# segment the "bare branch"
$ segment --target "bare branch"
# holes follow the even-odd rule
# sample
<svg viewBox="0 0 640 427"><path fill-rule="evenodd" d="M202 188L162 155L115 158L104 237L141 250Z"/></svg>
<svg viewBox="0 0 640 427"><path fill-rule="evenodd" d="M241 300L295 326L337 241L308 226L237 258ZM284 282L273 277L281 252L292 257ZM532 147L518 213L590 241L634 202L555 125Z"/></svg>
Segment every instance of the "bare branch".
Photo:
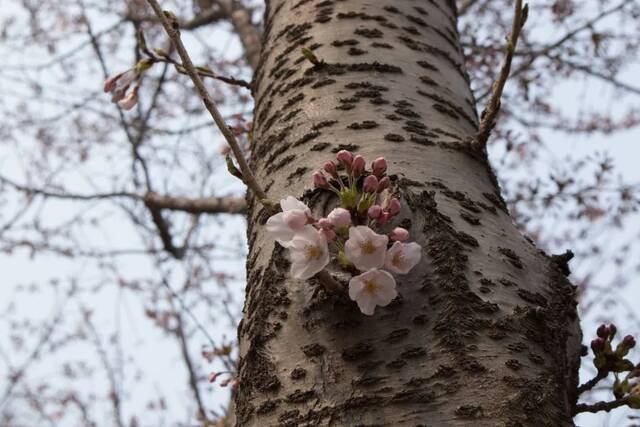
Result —
<svg viewBox="0 0 640 427"><path fill-rule="evenodd" d="M602 371L598 371L597 375L595 377L583 384L578 387L577 392L578 396L585 392L590 390L600 381L608 376L608 372Z"/></svg>
<svg viewBox="0 0 640 427"><path fill-rule="evenodd" d="M577 404L574 411L574 415L579 413L588 412L594 413L602 411L608 412L614 409L628 404L628 400L626 397L607 402L602 401L592 404Z"/></svg>
<svg viewBox="0 0 640 427"><path fill-rule="evenodd" d="M252 84L246 81L229 76L222 76L215 73L207 67L200 66L195 68L196 72L202 77L206 77L221 81L228 84L237 86L252 90ZM165 62L174 65L176 71L187 76L188 73L182 64L166 55L159 56L148 50L144 50L144 53L154 62Z"/></svg>
<svg viewBox="0 0 640 427"><path fill-rule="evenodd" d="M219 8L214 8L212 7L197 14L193 19L181 21L180 23L180 27L186 30L193 30L198 28L224 19L228 17L226 13ZM123 19L136 23L149 22L158 23L159 19L154 15L137 15L134 13L130 12L124 16Z"/></svg>
<svg viewBox="0 0 640 427"><path fill-rule="evenodd" d="M147 207L151 215L153 221L156 227L164 248L168 252L175 258L179 260L183 258L186 251L186 247L176 247L173 243L173 239L168 224L162 215L161 210L153 206L146 204Z"/></svg>
<svg viewBox="0 0 640 427"><path fill-rule="evenodd" d="M142 201L149 206L159 209L166 209L174 211L181 211L196 214L217 214L221 213L238 214L244 214L246 211L246 203L243 198L231 196L221 197L208 197L194 198L163 195L151 192L143 195L121 191L91 194L79 194L63 192L56 192L17 183L5 177L0 176L0 183L11 186L13 188L24 193L28 196L37 195L47 198L76 201L106 200L116 198L127 198Z"/></svg>
<svg viewBox="0 0 640 427"><path fill-rule="evenodd" d="M239 197L212 197L196 198L176 197L161 195L154 193L149 193L144 196L145 203L161 209L188 212L194 214L201 214L205 213L212 214L222 213L239 214L244 214L246 211L246 203L244 199Z"/></svg>
<svg viewBox="0 0 640 427"><path fill-rule="evenodd" d="M481 116L481 121L479 129L474 142L481 147L484 148L492 130L495 125L495 121L500 109L501 97L507 80L509 76L513 57L521 31L527 19L528 5L522 6L522 0L516 0L514 16L511 33L507 44L505 57L501 69L497 78L492 87L492 91L490 99Z"/></svg>
<svg viewBox="0 0 640 427"><path fill-rule="evenodd" d="M165 30L175 47L182 61L182 64L193 82L200 97L231 148L238 163L244 179L245 184L253 191L258 198L269 210L273 210L274 204L268 200L266 193L264 192L251 171L245 159L238 142L233 134L226 124L193 64L189 55L180 37L178 22L173 14L163 11L156 0L147 0L147 1L161 21Z"/></svg>
<svg viewBox="0 0 640 427"><path fill-rule="evenodd" d="M192 361L188 346L187 338L185 335L186 333L181 315L176 310L175 317L178 324L174 331L179 341L181 353L187 369L189 380L189 385L194 395L197 404L200 417L206 426L211 426L212 422L208 418L207 413L199 387L198 382L198 376Z"/></svg>
<svg viewBox="0 0 640 427"><path fill-rule="evenodd" d="M583 31L592 29L595 24L614 13L620 11L630 3L626 0L625 0L612 7L601 12L596 16L580 25L576 28L568 32L554 42L547 45L540 49L532 51L528 53L529 58L511 73L510 77L514 77L523 73L530 69L533 63L540 57L546 56L555 49L562 46L567 42ZM481 101L491 94L491 91L487 90L487 91L477 96L475 100Z"/></svg>

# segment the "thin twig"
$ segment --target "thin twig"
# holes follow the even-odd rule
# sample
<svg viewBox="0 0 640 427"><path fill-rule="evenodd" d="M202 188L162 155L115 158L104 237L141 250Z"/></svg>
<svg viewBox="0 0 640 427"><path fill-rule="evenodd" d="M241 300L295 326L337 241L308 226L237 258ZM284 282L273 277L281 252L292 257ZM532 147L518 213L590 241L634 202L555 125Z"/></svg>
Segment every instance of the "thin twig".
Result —
<svg viewBox="0 0 640 427"><path fill-rule="evenodd" d="M608 9L605 9L593 18L583 23L578 27L570 31L555 41L539 49L523 54L529 58L523 61L511 74L511 78L519 75L529 70L534 62L539 58L547 56L554 50L563 46L565 43L584 31L592 30L598 22L619 11L629 4L628 0L623 0L622 2ZM477 101L481 101L491 94L491 90L487 90L476 97Z"/></svg>
<svg viewBox="0 0 640 427"><path fill-rule="evenodd" d="M511 32L506 49L505 57L498 76L492 87L490 100L482 113L482 117L479 129L474 142L482 148L486 146L487 141L494 126L496 118L499 112L501 103L501 97L507 80L509 76L513 57L521 31L526 21L528 12L528 5L522 6L522 0L515 0L515 13Z"/></svg>
<svg viewBox="0 0 640 427"><path fill-rule="evenodd" d="M604 371L598 371L597 375L593 378L585 383L579 386L577 390L577 394L580 395L585 392L590 390L600 381L608 376L608 372Z"/></svg>
<svg viewBox="0 0 640 427"><path fill-rule="evenodd" d="M268 200L267 196L258 183L248 165L237 140L225 122L208 92L198 72L194 66L188 53L180 37L179 25L176 17L172 13L163 11L156 0L146 0L154 12L161 22L165 30L175 47L182 61L182 65L194 84L198 93L204 104L214 121L221 131L226 141L232 150L237 161L245 183L248 188L252 190L263 205L270 210L273 210L274 204Z"/></svg>
<svg viewBox="0 0 640 427"><path fill-rule="evenodd" d="M574 415L579 413L588 412L594 413L602 411L608 412L614 409L628 404L628 399L626 397L607 402L602 401L592 404L577 404L574 411Z"/></svg>
<svg viewBox="0 0 640 427"><path fill-rule="evenodd" d="M151 51L147 46L143 35L140 29L137 30L138 38L138 47L142 53L146 55L151 62L151 64L156 63L161 63L170 64L174 66L177 72L184 75L188 75L188 74L184 66L178 61L171 58L170 53L161 50ZM252 90L252 85L247 81L228 76L222 76L215 73L207 67L203 66L194 67L199 76L215 79L231 85L235 85L241 87Z"/></svg>

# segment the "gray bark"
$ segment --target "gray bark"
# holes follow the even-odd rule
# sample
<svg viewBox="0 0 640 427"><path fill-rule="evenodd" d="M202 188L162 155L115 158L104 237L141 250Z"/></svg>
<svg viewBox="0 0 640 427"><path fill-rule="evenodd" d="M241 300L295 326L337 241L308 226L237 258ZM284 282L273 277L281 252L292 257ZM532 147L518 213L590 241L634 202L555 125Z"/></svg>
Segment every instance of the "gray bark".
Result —
<svg viewBox="0 0 640 427"><path fill-rule="evenodd" d="M370 159L386 156L404 207L396 223L410 227L412 238L424 247L422 262L411 274L398 278L400 297L371 317L363 316L347 297L325 295L316 282L290 279L286 254L266 235L263 225L268 214L253 200L249 200L249 243L247 297L240 333L239 386L235 397L237 426L307 425L366 426L547 425L572 425L570 413L574 404L581 339L572 287L557 264L518 232L506 209L493 173L483 153L474 152L466 141L477 132L478 122L456 30L456 14L454 1L368 0L268 0L261 62L256 74L253 168L273 201L289 195L306 198L317 214L326 213L335 202L316 191L310 191L310 173L341 148L348 148ZM310 48L324 64L314 66L300 54L301 47Z"/></svg>

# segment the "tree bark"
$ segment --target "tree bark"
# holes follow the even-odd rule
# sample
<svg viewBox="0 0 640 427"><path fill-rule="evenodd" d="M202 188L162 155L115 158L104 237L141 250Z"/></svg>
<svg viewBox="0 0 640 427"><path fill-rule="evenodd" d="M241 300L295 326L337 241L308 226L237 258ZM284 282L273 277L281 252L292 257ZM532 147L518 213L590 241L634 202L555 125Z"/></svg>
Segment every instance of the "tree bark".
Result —
<svg viewBox="0 0 640 427"><path fill-rule="evenodd" d="M572 288L559 265L518 232L507 211L485 154L473 151L467 141L478 131L478 121L457 33L454 0L327 0L267 1L261 62L256 74L253 167L272 201L291 195L304 198L317 214L326 214L336 201L310 189L310 173L344 147L371 159L384 156L404 207L396 223L410 228L412 239L423 245L423 261L408 275L398 277L400 297L371 317L362 315L348 296L327 296L314 280L300 281L289 278L286 253L264 233L265 210L249 199L248 229L247 298L239 331L240 355L236 411L238 426L307 425L363 426L536 425L573 425L570 414L575 402L581 338ZM302 47L310 48L322 63L314 65L300 53Z"/></svg>

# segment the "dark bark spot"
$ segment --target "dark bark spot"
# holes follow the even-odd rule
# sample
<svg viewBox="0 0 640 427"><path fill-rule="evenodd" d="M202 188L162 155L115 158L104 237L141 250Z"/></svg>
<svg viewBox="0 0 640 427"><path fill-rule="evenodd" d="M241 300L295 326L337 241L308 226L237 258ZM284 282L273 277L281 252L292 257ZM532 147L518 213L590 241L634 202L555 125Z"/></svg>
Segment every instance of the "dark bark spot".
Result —
<svg viewBox="0 0 640 427"><path fill-rule="evenodd" d="M292 144L292 147L296 147L300 145L304 144L320 136L321 132L317 131L313 131L306 134Z"/></svg>
<svg viewBox="0 0 640 427"><path fill-rule="evenodd" d="M359 150L359 146L355 144L340 144L335 148L331 150L332 153L336 153L342 150L355 151Z"/></svg>
<svg viewBox="0 0 640 427"><path fill-rule="evenodd" d="M455 415L461 418L469 418L467 419L479 418L483 416L483 411L481 406L469 405L464 405L458 407L455 411Z"/></svg>
<svg viewBox="0 0 640 427"><path fill-rule="evenodd" d="M397 359L387 363L386 367L390 369L399 369L405 366L407 363L405 360L401 359Z"/></svg>
<svg viewBox="0 0 640 427"><path fill-rule="evenodd" d="M423 357L427 355L427 351L423 348L419 347L414 347L416 348L411 348L404 351L401 355L402 358L406 359L410 359Z"/></svg>
<svg viewBox="0 0 640 427"><path fill-rule="evenodd" d="M371 45L371 47L377 48L390 49L394 49L392 48L394 47L387 43L377 42L373 42Z"/></svg>
<svg viewBox="0 0 640 427"><path fill-rule="evenodd" d="M299 167L286 178L289 180L290 180L294 178L299 178L305 174L308 170L308 168L304 167Z"/></svg>
<svg viewBox="0 0 640 427"><path fill-rule="evenodd" d="M301 379L305 377L307 372L304 368L298 367L297 367L291 371L290 378L294 380L296 380Z"/></svg>
<svg viewBox="0 0 640 427"><path fill-rule="evenodd" d="M510 359L504 363L509 368L515 371L518 371L520 368L521 370L522 364L516 359Z"/></svg>
<svg viewBox="0 0 640 427"><path fill-rule="evenodd" d="M372 129L378 127L378 124L374 121L369 120L365 120L365 121L358 123L353 123L347 126L347 128L355 130L368 129Z"/></svg>
<svg viewBox="0 0 640 427"><path fill-rule="evenodd" d="M326 348L323 346L317 343L313 343L313 344L306 345L301 348L304 354L308 357L316 357L321 355L325 352Z"/></svg>
<svg viewBox="0 0 640 427"><path fill-rule="evenodd" d="M277 408L280 403L280 402L279 398L275 400L268 400L262 403L258 408L256 412L259 415L264 415L272 412Z"/></svg>
<svg viewBox="0 0 640 427"><path fill-rule="evenodd" d="M315 89L333 84L337 81L336 80L326 78L328 79L323 79L311 85L311 88Z"/></svg>
<svg viewBox="0 0 640 427"><path fill-rule="evenodd" d="M348 54L351 56L359 56L368 53L366 50L361 49L354 47L352 47L348 50Z"/></svg>
<svg viewBox="0 0 640 427"><path fill-rule="evenodd" d="M517 295L525 301L539 306L546 307L548 303L547 299L542 295L538 293L531 292L527 290L523 289L519 289Z"/></svg>
<svg viewBox="0 0 640 427"><path fill-rule="evenodd" d="M342 358L347 361L354 361L370 356L374 352L374 348L369 344L363 343L359 343L354 346L343 350L342 353Z"/></svg>
<svg viewBox="0 0 640 427"><path fill-rule="evenodd" d="M505 256L513 266L519 269L523 269L524 267L519 256L515 253L512 249L499 247L498 250L501 254Z"/></svg>
<svg viewBox="0 0 640 427"><path fill-rule="evenodd" d="M345 40L336 40L332 42L332 45L336 47L349 46L353 46L359 44L359 41L354 39L349 39Z"/></svg>
<svg viewBox="0 0 640 427"><path fill-rule="evenodd" d="M383 32L377 29L376 29L359 28L354 31L355 34L368 38L381 38L385 35L384 34Z"/></svg>
<svg viewBox="0 0 640 427"><path fill-rule="evenodd" d="M461 218L465 220L467 222L472 225L480 225L480 219L476 217L467 212L468 211L461 210L460 213Z"/></svg>
<svg viewBox="0 0 640 427"><path fill-rule="evenodd" d="M385 341L390 342L397 342L402 340L408 336L410 331L409 330L409 329L404 328L406 329L400 329L392 331L385 339Z"/></svg>
<svg viewBox="0 0 640 427"><path fill-rule="evenodd" d="M401 142L405 140L405 139L403 136L396 134L389 133L384 136L384 139L388 141L397 142Z"/></svg>
<svg viewBox="0 0 640 427"><path fill-rule="evenodd" d="M322 151L331 145L332 144L324 142L322 143L318 143L314 145L310 148L310 151Z"/></svg>
<svg viewBox="0 0 640 427"><path fill-rule="evenodd" d="M291 403L303 403L315 397L315 391L312 389L304 391L298 389L288 395L287 396L287 401Z"/></svg>

